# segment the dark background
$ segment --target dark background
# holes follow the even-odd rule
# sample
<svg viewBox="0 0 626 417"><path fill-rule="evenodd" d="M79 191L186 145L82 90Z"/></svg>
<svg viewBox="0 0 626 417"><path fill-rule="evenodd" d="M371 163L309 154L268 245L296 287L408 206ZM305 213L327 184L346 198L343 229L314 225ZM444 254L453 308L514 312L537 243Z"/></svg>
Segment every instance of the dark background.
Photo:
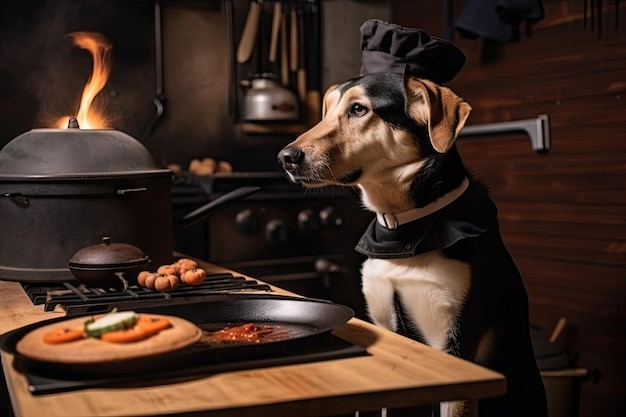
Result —
<svg viewBox="0 0 626 417"><path fill-rule="evenodd" d="M542 156L534 153L526 136L518 134L459 140L458 147L467 165L487 183L499 208L499 218L504 239L521 271L529 292L532 320L548 337L561 316L569 322L562 339L576 364L598 370L602 376L597 384L587 381L581 385L580 417L626 416L625 384L626 309L626 95L626 4L620 1L618 11L612 2L603 2L602 13L588 11L588 19L585 27L583 6L601 2L544 0L545 19L533 26L530 36L523 32L520 42L498 45L479 39L464 39L455 34L455 42L467 55L467 63L459 75L448 85L473 106L468 125L528 119L547 113L550 120L552 149ZM394 0L393 17L398 24L421 28L437 36L445 36L442 16L444 2L419 2ZM465 1L451 1L454 20L463 9ZM622 16L616 29L616 14Z"/></svg>

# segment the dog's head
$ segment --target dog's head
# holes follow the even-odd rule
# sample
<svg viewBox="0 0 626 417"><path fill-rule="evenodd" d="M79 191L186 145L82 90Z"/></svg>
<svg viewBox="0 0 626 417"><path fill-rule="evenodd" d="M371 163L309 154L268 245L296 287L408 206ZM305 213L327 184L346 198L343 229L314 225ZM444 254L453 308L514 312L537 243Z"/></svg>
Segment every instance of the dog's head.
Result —
<svg viewBox="0 0 626 417"><path fill-rule="evenodd" d="M386 187L407 188L407 195L417 174L425 174L426 167L430 167L451 149L471 110L470 106L450 90L427 80L387 73L375 73L328 88L323 101L323 116L320 122L281 150L278 156L283 167L292 181L301 183L308 188L329 185L359 185L367 192L368 188L377 187L376 195L383 191Z"/></svg>

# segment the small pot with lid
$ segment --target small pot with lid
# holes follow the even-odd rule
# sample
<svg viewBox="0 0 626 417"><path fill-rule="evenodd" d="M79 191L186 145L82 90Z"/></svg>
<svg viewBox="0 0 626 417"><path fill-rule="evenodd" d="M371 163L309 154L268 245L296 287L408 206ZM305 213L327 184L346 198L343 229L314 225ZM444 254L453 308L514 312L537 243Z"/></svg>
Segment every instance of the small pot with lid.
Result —
<svg viewBox="0 0 626 417"><path fill-rule="evenodd" d="M68 267L77 280L89 287L127 289L129 285L137 284L138 274L145 269L150 262L150 258L140 249L133 245L122 243L113 243L110 237L103 237L101 244L88 246L77 251L69 261Z"/></svg>

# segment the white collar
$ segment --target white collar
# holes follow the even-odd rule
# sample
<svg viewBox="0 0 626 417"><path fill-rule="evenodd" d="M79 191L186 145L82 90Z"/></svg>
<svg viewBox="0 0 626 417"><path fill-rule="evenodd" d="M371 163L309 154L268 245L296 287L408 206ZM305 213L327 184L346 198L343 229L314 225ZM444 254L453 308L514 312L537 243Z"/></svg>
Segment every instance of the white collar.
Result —
<svg viewBox="0 0 626 417"><path fill-rule="evenodd" d="M464 178L463 182L455 189L445 194L435 201L423 207L411 209L400 213L376 213L378 223L387 229L394 230L399 226L421 218L429 215L441 209L454 201L465 192L469 184L469 180Z"/></svg>

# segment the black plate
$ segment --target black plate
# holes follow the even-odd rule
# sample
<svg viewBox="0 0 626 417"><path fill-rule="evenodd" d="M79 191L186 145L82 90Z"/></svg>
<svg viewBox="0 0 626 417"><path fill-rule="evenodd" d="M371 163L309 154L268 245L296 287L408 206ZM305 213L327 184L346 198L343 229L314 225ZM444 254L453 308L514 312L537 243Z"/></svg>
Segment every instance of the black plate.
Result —
<svg viewBox="0 0 626 417"><path fill-rule="evenodd" d="M173 304L165 306L133 309L139 313L151 313L178 316L188 320L207 330L213 330L218 326L249 323L262 324L273 324L293 329L286 338L280 340L253 344L217 344L211 345L201 342L173 352L131 360L81 365L44 362L25 357L16 351L16 344L27 333L39 327L64 320L70 316L35 323L9 332L2 336L0 347L4 350L14 355L24 370L43 375L62 375L76 379L86 378L120 376L130 376L148 372L161 372L174 369L242 360L248 360L280 355L296 347L315 344L318 338L329 333L334 328L345 323L354 316L354 311L345 306L321 300L260 295L262 296L230 296L226 299L204 302L192 302L185 304Z"/></svg>

